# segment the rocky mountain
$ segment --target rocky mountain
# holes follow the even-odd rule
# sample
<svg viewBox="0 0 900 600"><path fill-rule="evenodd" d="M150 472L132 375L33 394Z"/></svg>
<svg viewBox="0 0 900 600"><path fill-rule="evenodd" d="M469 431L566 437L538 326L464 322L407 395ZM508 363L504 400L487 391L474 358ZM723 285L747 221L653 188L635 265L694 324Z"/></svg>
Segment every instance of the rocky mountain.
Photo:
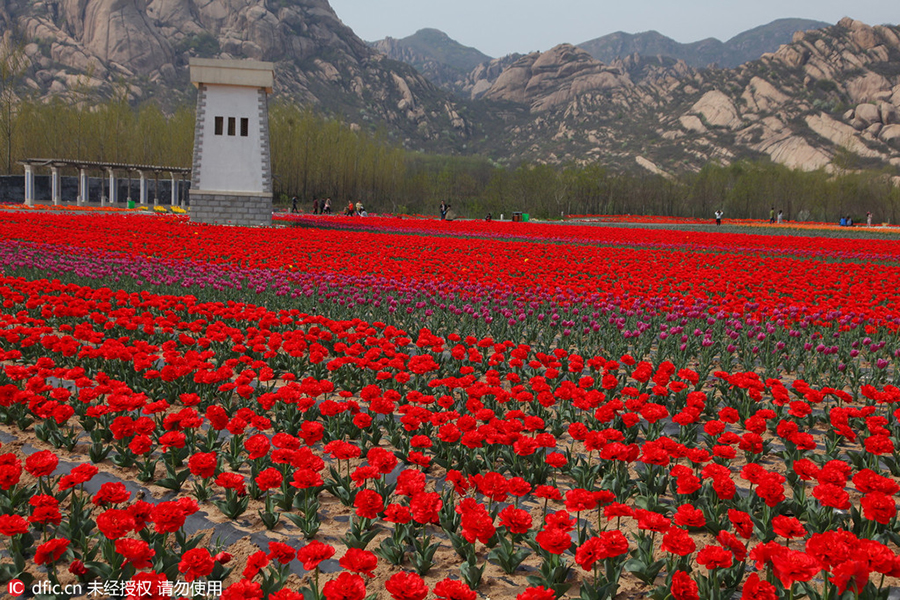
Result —
<svg viewBox="0 0 900 600"><path fill-rule="evenodd" d="M688 44L682 44L655 31L633 34L617 32L577 45L599 61L609 64L635 54L673 63L680 60L690 66L699 68L714 65L731 68L759 58L767 52L775 52L782 44L791 43L793 32L828 27L828 23L805 19L780 19L744 32L724 42L711 38ZM463 46L438 29L423 29L404 39L386 38L369 44L390 58L411 65L433 83L452 92L475 99L480 98L487 89L485 82L493 83L500 71L521 58L520 54L512 54L494 60L474 48Z"/></svg>
<svg viewBox="0 0 900 600"><path fill-rule="evenodd" d="M461 91L466 77L476 67L492 59L475 48L465 46L452 39L445 33L436 29L423 29L410 36L400 39L388 37L376 42L371 42L370 46L390 58L411 65L430 81L441 87L454 91Z"/></svg>
<svg viewBox="0 0 900 600"><path fill-rule="evenodd" d="M506 104L508 121L501 135L495 134L476 148L492 155L557 162L586 162L598 160L624 168L642 168L659 173L697 170L710 161L730 162L738 158L767 156L776 162L800 169L886 167L900 174L900 27L872 26L847 18L823 30L796 33L791 43L735 69L694 69L682 61L634 55L605 65L576 46L562 45L542 53L529 54L512 63L488 83L481 96L487 100ZM508 105L519 107L518 117Z"/></svg>
<svg viewBox="0 0 900 600"><path fill-rule="evenodd" d="M254 59L276 62L276 94L338 113L363 126L368 122L387 123L394 135L415 147L430 147L440 139L442 151L463 145L472 131L453 99L409 66L392 60L369 47L341 22L326 0L8 0L0 5L0 27L9 35L16 32L31 63L25 83L42 94L66 93L74 88L103 91L119 81L126 82L131 99L153 96L168 104L189 100L195 92L189 82L187 63L192 56Z"/></svg>
<svg viewBox="0 0 900 600"><path fill-rule="evenodd" d="M699 68L714 65L725 68L734 68L744 63L760 58L763 54L776 51L782 44L790 43L794 32L821 28L829 26L826 22L804 19L780 19L744 32L724 42L714 38L710 38L686 44L678 42L655 31L634 34L615 32L577 45L598 60L608 63L635 54L646 56L662 56L684 61L688 65Z"/></svg>
<svg viewBox="0 0 900 600"><path fill-rule="evenodd" d="M382 127L408 147L447 153L479 153L501 162L599 162L620 169L643 169L662 174L696 170L710 162L763 157L799 169L888 169L900 176L900 27L870 26L848 18L828 28L795 33L790 43L733 69L697 68L671 57L634 54L606 63L579 47L565 43L545 52L509 56L480 63L457 80L457 97L437 87L413 68L372 49L341 22L326 0L8 0L0 5L0 26L6 38L21 38L30 64L24 82L39 95L79 93L85 98L124 85L134 100L151 97L165 103L190 101L194 91L188 80L187 63L192 56L259 59L276 62L276 95L340 115L353 127ZM431 53L435 60L453 62L460 73L479 56L443 41L445 54Z"/></svg>

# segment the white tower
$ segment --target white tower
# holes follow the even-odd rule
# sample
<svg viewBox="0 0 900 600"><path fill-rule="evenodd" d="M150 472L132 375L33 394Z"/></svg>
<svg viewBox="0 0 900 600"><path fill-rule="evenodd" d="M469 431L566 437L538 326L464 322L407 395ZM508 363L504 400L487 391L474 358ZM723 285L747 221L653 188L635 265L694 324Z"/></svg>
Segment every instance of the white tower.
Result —
<svg viewBox="0 0 900 600"><path fill-rule="evenodd" d="M217 223L250 226L271 226L272 204L272 188L267 98L274 84L274 68L272 63L244 60L190 59L191 80L198 90L192 176L190 195L190 214L192 222Z"/></svg>

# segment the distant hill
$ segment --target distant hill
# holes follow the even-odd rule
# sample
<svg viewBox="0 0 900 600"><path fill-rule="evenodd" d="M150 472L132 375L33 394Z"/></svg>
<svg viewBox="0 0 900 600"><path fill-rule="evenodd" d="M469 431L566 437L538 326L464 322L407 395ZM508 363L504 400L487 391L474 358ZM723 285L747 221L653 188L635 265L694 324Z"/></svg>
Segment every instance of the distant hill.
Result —
<svg viewBox="0 0 900 600"><path fill-rule="evenodd" d="M748 30L724 42L714 38L709 38L688 44L682 44L655 31L633 34L617 32L577 45L592 57L608 65L635 55L649 59L656 65L664 64L670 66L679 61L694 68L703 68L714 64L721 68L734 68L777 50L781 45L791 43L794 32L818 29L829 26L826 22L804 19L779 19L768 24ZM410 65L435 85L465 97L475 99L480 98L503 70L522 57L519 53L493 59L476 49L462 45L440 30L428 28L402 39L387 38L368 44L374 49L391 59ZM645 60L630 63L640 71L648 64ZM640 73L632 71L631 76L640 78Z"/></svg>
<svg viewBox="0 0 900 600"><path fill-rule="evenodd" d="M725 68L733 68L750 61L759 59L763 54L776 51L780 45L790 43L794 32L823 28L831 25L825 22L805 19L780 19L744 32L724 42L713 37L687 44L680 43L655 31L634 34L615 32L577 45L602 62L607 63L635 54L646 56L664 56L683 61L693 67L705 67L712 64Z"/></svg>
<svg viewBox="0 0 900 600"><path fill-rule="evenodd" d="M437 85L453 90L457 83L464 79L469 72L492 58L474 48L465 46L454 40L445 33L436 29L427 28L420 30L414 34L403 39L387 38L368 44L373 48L392 59L412 66L428 79Z"/></svg>

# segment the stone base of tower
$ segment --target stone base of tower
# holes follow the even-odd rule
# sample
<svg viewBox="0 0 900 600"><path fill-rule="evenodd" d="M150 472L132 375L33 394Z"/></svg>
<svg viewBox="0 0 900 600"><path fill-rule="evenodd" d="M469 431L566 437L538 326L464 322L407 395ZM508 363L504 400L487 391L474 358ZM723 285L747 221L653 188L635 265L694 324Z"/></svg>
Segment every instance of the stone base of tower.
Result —
<svg viewBox="0 0 900 600"><path fill-rule="evenodd" d="M271 194L240 193L197 190L190 190L190 221L197 223L234 225L241 226L260 226L269 227L272 223L272 216L273 198Z"/></svg>

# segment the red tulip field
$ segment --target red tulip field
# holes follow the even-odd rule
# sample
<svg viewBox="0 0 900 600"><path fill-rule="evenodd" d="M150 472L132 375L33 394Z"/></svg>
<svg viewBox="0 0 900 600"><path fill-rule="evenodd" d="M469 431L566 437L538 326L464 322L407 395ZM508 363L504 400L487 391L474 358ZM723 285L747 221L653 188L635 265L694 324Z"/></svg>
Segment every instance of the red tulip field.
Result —
<svg viewBox="0 0 900 600"><path fill-rule="evenodd" d="M270 230L196 225L179 216L2 211L0 220L0 581L10 597L270 600L521 600L645 598L683 600L896 598L900 587L900 528L896 508L900 471L900 239L752 233L570 224L447 222L425 219L288 216Z"/></svg>

